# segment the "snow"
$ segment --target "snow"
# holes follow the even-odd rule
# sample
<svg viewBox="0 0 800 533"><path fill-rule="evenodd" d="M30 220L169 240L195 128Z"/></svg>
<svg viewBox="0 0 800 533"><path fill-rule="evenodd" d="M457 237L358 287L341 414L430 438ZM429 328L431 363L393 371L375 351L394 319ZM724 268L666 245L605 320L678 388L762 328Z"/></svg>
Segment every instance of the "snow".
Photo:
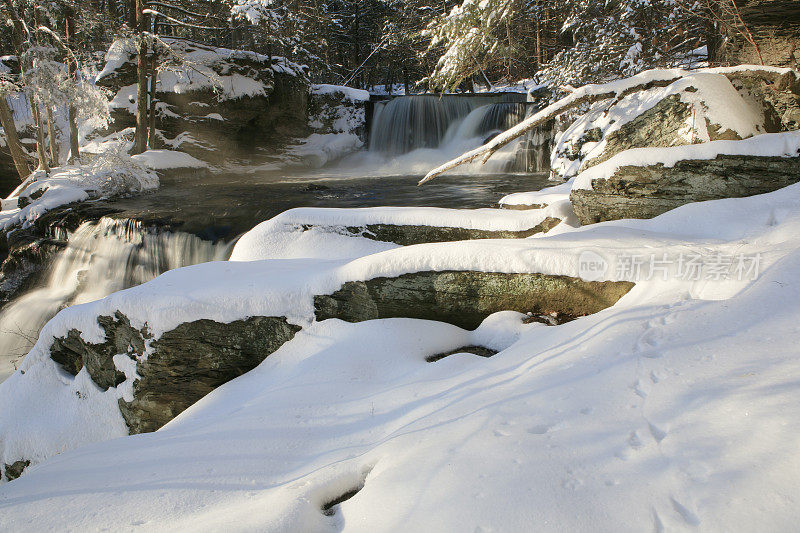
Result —
<svg viewBox="0 0 800 533"><path fill-rule="evenodd" d="M551 168L555 174L564 179L571 178L591 164L593 158L601 156L605 151L609 137L668 97L678 94L681 102L690 105L693 110L690 117L680 130L675 144L690 144L710 141L709 124L718 125L720 132L729 131L736 133L742 139L765 132L763 109L758 106L750 105L736 90L726 76L717 73L697 72L682 77L666 87L658 87L628 95L621 99L596 103L588 113L583 114L568 127L557 139ZM576 157L574 145L585 133L595 129L600 129L600 142L583 142Z"/></svg>
<svg viewBox="0 0 800 533"><path fill-rule="evenodd" d="M328 95L343 96L347 99L354 102L365 102L370 100L370 94L368 91L345 86L326 84L316 84L311 86L311 93L317 95Z"/></svg>
<svg viewBox="0 0 800 533"><path fill-rule="evenodd" d="M185 168L207 168L208 166L205 162L201 161L186 153L172 150L160 150L152 149L137 155L132 156L131 159L140 164L150 169L159 170Z"/></svg>
<svg viewBox="0 0 800 533"><path fill-rule="evenodd" d="M700 144L662 148L637 148L624 151L604 162L588 169L577 176L574 181L573 189L586 189L591 190L593 181L599 179L608 179L622 166L648 166L661 164L666 167L672 167L680 161L689 160L710 160L722 155L737 155L771 157L800 157L800 131L782 133L764 134L738 141L721 140Z"/></svg>
<svg viewBox="0 0 800 533"><path fill-rule="evenodd" d="M511 245L571 265L568 250L593 248L609 253L608 243L639 252L697 248L765 254L759 279L738 282L643 280L613 308L557 327L521 323L522 315L510 312L489 316L475 332L428 320L390 319L351 324L335 320L304 322L304 329L251 372L215 390L156 433L109 440L64 452L31 469L20 479L0 487L0 501L14 510L0 515L2 529L131 528L286 531L364 530L523 531L535 523L539 531L746 530L792 530L797 509L787 497L800 489L798 376L800 365L796 343L800 305L800 185L765 195L688 205L651 220L605 223L534 239L469 243L471 253L486 246L498 254ZM207 264L167 273L149 284L61 313L55 321L80 327L102 307L112 310L127 299L158 325L162 303L183 291L174 311L208 317L221 305L241 315L260 312L275 297L274 286L298 286L341 261L274 260ZM122 393L112 390L80 399L76 393L84 378L67 379L44 358L0 386L3 404L32 413L24 402L47 403L22 389L25 379L37 372L59 408L39 422L64 427L62 417L77 424L60 445L69 448L82 423L75 408L102 418L86 430L120 431L103 407ZM427 364L427 356L471 344L487 345L501 352L489 359L461 353ZM30 431L35 416L18 417L17 433L8 434L6 414L3 429L5 452ZM453 243L388 250L375 257L426 249L426 256L447 254ZM322 505L363 484L363 488L326 517ZM212 285L247 288L252 296L222 291ZM199 299L210 305L201 312L190 303Z"/></svg>
<svg viewBox="0 0 800 533"><path fill-rule="evenodd" d="M0 228L6 230L18 225L24 228L29 226L37 219L48 211L70 203L96 198L113 196L157 187L159 182L157 176L121 158L116 158L110 155L106 158L101 158L90 165L78 166L65 166L54 169L49 176L40 171L34 173L3 202L0 214ZM23 208L17 208L17 197L28 197L41 191L41 195Z"/></svg>
<svg viewBox="0 0 800 533"><path fill-rule="evenodd" d="M97 76L96 79L101 79L114 73L122 66L131 60L137 53L135 39L129 38L127 39L118 39L113 42L109 48L105 56L105 63L104 67Z"/></svg>
<svg viewBox="0 0 800 533"><path fill-rule="evenodd" d="M231 260L255 260L275 257L272 250L281 250L281 257L327 257L328 253L338 255L335 250L339 245L326 246L311 255L295 255L295 251L285 252L286 248L274 244L275 236L287 233L296 235L308 226L314 226L329 238L333 238L336 233L344 233L347 228L361 228L362 233L368 233L367 226L376 224L410 226L414 225L496 231L521 231L532 228L549 217L566 218L572 214L566 198L562 197L547 208L539 210L518 211L491 209L474 209L466 210L426 207L382 207L345 209L333 208L297 208L286 211L273 218L258 225L242 237L234 247ZM349 253L342 252L344 257L352 257Z"/></svg>
<svg viewBox="0 0 800 533"><path fill-rule="evenodd" d="M528 205L543 205L548 206L557 202L569 201L569 193L572 187L572 182L570 181L554 186L535 191L514 193L507 195L500 199L499 204L511 206Z"/></svg>
<svg viewBox="0 0 800 533"><path fill-rule="evenodd" d="M158 90L183 94L195 91L213 89L220 100L236 99L248 96L267 96L272 90L271 84L231 71L230 60L245 60L261 64L262 68L295 76L305 76L305 67L293 63L282 57L271 57L253 52L202 45L174 38L162 38L182 60L181 65L161 69L158 74ZM137 52L131 39L119 39L112 44L106 56L106 63L102 71L97 75L98 80L112 75L125 64L131 61ZM112 107L129 109L130 88L126 87L112 102Z"/></svg>
<svg viewBox="0 0 800 533"><path fill-rule="evenodd" d="M354 133L314 133L300 140L285 151L285 156L289 158L299 158L303 164L312 168L320 168L330 162L335 161L363 147L363 141Z"/></svg>

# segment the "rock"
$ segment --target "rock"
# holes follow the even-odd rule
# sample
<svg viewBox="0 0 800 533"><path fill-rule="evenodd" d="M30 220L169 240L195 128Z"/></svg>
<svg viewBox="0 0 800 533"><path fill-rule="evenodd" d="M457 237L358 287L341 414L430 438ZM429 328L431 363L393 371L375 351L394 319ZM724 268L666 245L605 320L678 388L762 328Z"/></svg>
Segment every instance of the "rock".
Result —
<svg viewBox="0 0 800 533"><path fill-rule="evenodd" d="M185 323L153 340L146 327L135 329L124 314L117 312L114 317L100 316L98 322L105 332L105 341L98 344L85 342L77 330L70 330L66 337L55 338L50 350L51 358L69 373L75 376L84 366L94 382L104 390L118 386L126 380L126 375L114 364L114 355L122 354L136 361L137 377L133 384L133 397L131 401L119 400L120 411L132 434L155 431L215 388L253 369L285 342L292 338L300 328L290 324L282 317L253 317L224 324L205 319ZM151 346L144 358L146 343Z"/></svg>
<svg viewBox="0 0 800 533"><path fill-rule="evenodd" d="M766 131L770 133L800 129L800 87L791 85L780 87L761 79L744 77L732 80L734 87L745 97L761 108L764 114Z"/></svg>
<svg viewBox="0 0 800 533"><path fill-rule="evenodd" d="M25 469L30 465L30 461L26 460L19 460L9 465L4 465L4 469L5 475L8 481L12 481L20 477Z"/></svg>
<svg viewBox="0 0 800 533"><path fill-rule="evenodd" d="M764 101L753 96L745 98L726 77L720 74L702 73L685 77L664 88L656 88L628 95L617 101L600 102L566 129L557 143L552 170L553 176L568 179L625 151L633 148L678 146L718 140L737 140L768 131ZM735 130L717 122L731 114L736 115Z"/></svg>
<svg viewBox="0 0 800 533"><path fill-rule="evenodd" d="M800 4L795 0L740 0L736 4L748 33L747 37L736 27L731 27L728 31L722 48L718 53L719 59L731 64L761 64L777 66L795 68L800 67L800 50L797 45L800 34ZM754 42L758 50L754 46Z"/></svg>
<svg viewBox="0 0 800 533"><path fill-rule="evenodd" d="M544 203L537 204L500 204L500 208L504 209L515 210L529 210L542 209L546 208L548 204Z"/></svg>
<svg viewBox="0 0 800 533"><path fill-rule="evenodd" d="M445 227L418 225L369 224L361 227L331 228L329 229L342 231L350 235L359 236L373 240L398 244L403 246L416 244L436 242L446 242L479 239L502 239L525 238L538 233L545 233L561 222L559 218L547 217L542 222L531 228L519 231L499 230L495 231L472 229L457 227ZM302 225L304 231L311 229L314 225Z"/></svg>
<svg viewBox="0 0 800 533"><path fill-rule="evenodd" d="M304 68L277 57L272 58L251 52L228 50L175 39L165 39L174 53L192 63L191 68L178 63L160 72L156 88L157 106L156 126L162 139L161 146L180 150L211 164L220 164L226 160L251 156L257 150L273 151L286 143L289 138L302 136L307 133L308 82ZM118 40L110 47L107 64L97 81L98 85L113 90L116 94L111 104L113 124L108 132L120 131L135 124L136 51L127 40ZM160 59L167 62L171 56L165 55Z"/></svg>
<svg viewBox="0 0 800 533"><path fill-rule="evenodd" d="M673 167L665 167L661 164L650 166L622 166L608 179L592 181L592 190L572 190L570 197L576 214L582 224L627 218L652 218L687 203L734 197L743 197L770 192L800 181L800 157L793 158L721 155L711 160L688 160L679 162Z"/></svg>
<svg viewBox="0 0 800 533"><path fill-rule="evenodd" d="M370 98L368 92L346 87L342 87L331 85L315 85L311 87L308 105L308 122L312 133L322 134L343 133L351 133L357 135L363 143L367 143L366 114Z"/></svg>
<svg viewBox="0 0 800 533"><path fill-rule="evenodd" d="M392 277L381 277L366 281L346 282L340 289L329 295L315 296L314 301L317 321L332 318L353 322L382 318L402 317L424 319L446 322L468 329L475 329L489 314L506 310L537 314L555 312L563 316L573 318L594 313L612 305L634 286L629 282L588 282L577 278L540 274L522 274L488 273L472 271L425 271Z"/></svg>
<svg viewBox="0 0 800 533"><path fill-rule="evenodd" d="M12 234L11 249L0 267L0 308L18 296L35 287L48 273L52 257L65 246L65 242L52 239L40 239L26 233L20 236Z"/></svg>
<svg viewBox="0 0 800 533"><path fill-rule="evenodd" d="M473 345L458 347L456 349L431 355L425 358L427 362L436 362L451 355L465 353L471 354L486 358L496 355L499 351L481 346Z"/></svg>

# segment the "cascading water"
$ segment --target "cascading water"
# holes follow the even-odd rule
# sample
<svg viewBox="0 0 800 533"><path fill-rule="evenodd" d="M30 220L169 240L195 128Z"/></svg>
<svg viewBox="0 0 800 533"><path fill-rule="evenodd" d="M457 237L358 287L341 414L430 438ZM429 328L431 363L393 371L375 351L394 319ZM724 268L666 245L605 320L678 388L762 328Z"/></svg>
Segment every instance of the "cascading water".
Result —
<svg viewBox="0 0 800 533"><path fill-rule="evenodd" d="M369 152L393 163L395 168L414 171L418 167L425 170L484 143L496 135L518 124L533 110L526 102L523 94L473 96L455 95L423 95L399 97L386 102L376 102L373 114L369 146ZM520 172L541 172L549 170L551 128L538 128L498 151L486 165L463 167L464 171L497 173Z"/></svg>
<svg viewBox="0 0 800 533"><path fill-rule="evenodd" d="M230 243L214 244L187 233L150 232L137 221L102 218L97 222L86 222L68 237L66 247L58 253L43 284L12 301L0 313L0 383L13 372L16 362L30 350L44 324L62 308L99 299L117 291L143 283L168 270L203 262L227 259L230 252Z"/></svg>

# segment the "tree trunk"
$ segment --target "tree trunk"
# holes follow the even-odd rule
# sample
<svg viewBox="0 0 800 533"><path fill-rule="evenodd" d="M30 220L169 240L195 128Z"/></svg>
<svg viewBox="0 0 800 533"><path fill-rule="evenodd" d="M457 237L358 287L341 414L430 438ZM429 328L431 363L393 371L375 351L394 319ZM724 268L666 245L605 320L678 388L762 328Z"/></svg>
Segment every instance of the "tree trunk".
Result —
<svg viewBox="0 0 800 533"><path fill-rule="evenodd" d="M53 118L52 109L48 106L46 109L46 119L47 123L50 157L50 162L52 166L59 166L59 151L56 133L56 129Z"/></svg>
<svg viewBox="0 0 800 533"><path fill-rule="evenodd" d="M148 115L149 119L148 146L149 149L155 149L156 131L155 122L157 77L156 62L156 58L154 54L150 61L151 67L149 93L149 110Z"/></svg>
<svg viewBox="0 0 800 533"><path fill-rule="evenodd" d="M28 164L28 160L27 155L21 145L15 125L12 112L5 97L0 97L0 124L4 129L6 137L6 142L8 146L18 174L22 182L30 174L31 170Z"/></svg>
<svg viewBox="0 0 800 533"><path fill-rule="evenodd" d="M70 105L68 109L69 134L70 148L69 163L80 162L80 156L76 110L74 106ZM75 43L75 13L70 11L66 20L66 31L67 45L70 50L74 49ZM77 85L77 69L76 60L68 57L67 62L69 76ZM109 1L106 5L113 6L113 1Z"/></svg>
<svg viewBox="0 0 800 533"><path fill-rule="evenodd" d="M39 165L39 169L49 173L50 169L45 150L45 143L40 110L35 96L31 95L31 108L36 128L37 141L36 146Z"/></svg>
<svg viewBox="0 0 800 533"><path fill-rule="evenodd" d="M140 39L137 66L137 90L136 113L136 120L134 144L130 152L133 155L142 153L146 150L147 138L147 115L148 47L147 38L145 34L147 30L147 17L142 11L144 4L143 0L137 0L137 6L139 38Z"/></svg>

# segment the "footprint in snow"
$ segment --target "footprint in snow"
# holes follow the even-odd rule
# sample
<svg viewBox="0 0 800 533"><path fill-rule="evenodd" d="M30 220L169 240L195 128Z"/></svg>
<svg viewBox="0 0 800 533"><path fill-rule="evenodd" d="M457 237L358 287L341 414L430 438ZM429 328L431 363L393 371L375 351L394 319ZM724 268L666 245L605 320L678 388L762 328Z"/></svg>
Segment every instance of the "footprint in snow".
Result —
<svg viewBox="0 0 800 533"><path fill-rule="evenodd" d="M670 498L673 508L681 517L687 524L692 526L696 526L700 525L700 520L698 516L683 504L674 498L674 497Z"/></svg>

